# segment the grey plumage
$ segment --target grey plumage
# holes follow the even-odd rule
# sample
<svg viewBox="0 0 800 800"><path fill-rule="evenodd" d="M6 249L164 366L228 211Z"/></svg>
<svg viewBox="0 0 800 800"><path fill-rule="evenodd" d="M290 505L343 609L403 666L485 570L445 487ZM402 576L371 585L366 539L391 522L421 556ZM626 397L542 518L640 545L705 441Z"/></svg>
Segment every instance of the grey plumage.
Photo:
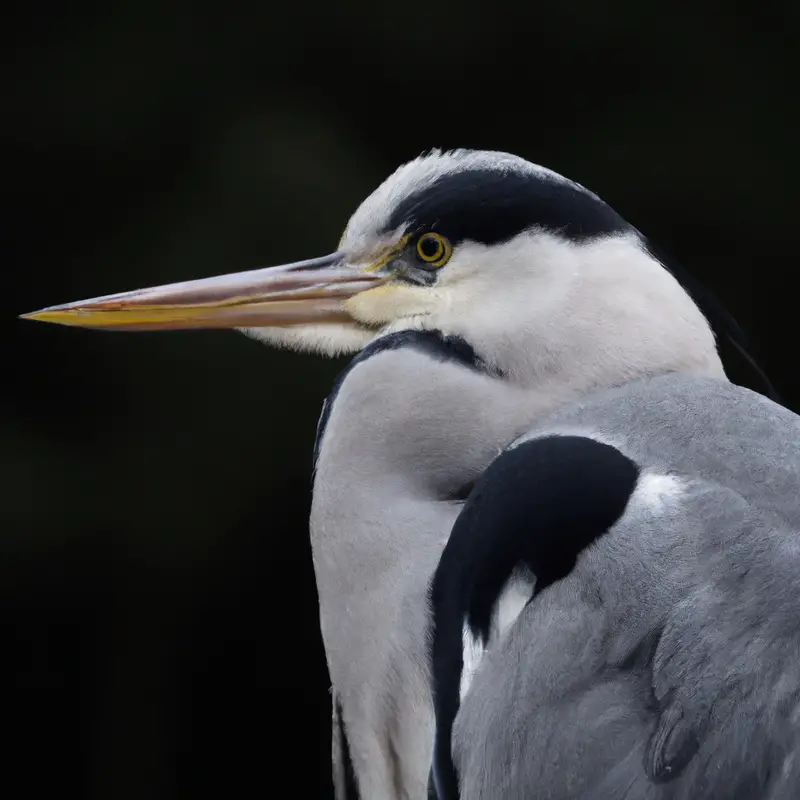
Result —
<svg viewBox="0 0 800 800"><path fill-rule="evenodd" d="M333 687L334 775L339 800L420 800L427 795L434 742L452 722L452 737L438 753L452 762L455 786L437 788L466 800L740 800L800 797L798 752L800 516L800 418L764 397L729 383L707 315L722 323L737 349L744 349L742 333L711 306L703 313L645 237L589 190L535 164L502 152L434 151L400 167L353 213L335 253L312 261L51 307L28 316L56 323L125 328L233 327L275 346L357 356L333 388L319 421L310 530L324 643ZM600 442L636 469L620 468L611 510L590 480L612 479L600 462L591 468L577 449L549 471L548 491L537 496L537 471L517 462L510 480L503 466L548 435ZM494 552L452 574L457 616L439 613L436 577L449 568L442 554L457 521L460 530L500 549L502 570L478 590L469 581L495 565ZM479 489L495 481L495 488L514 487L515 515L483 514L488 523L466 526L464 513L487 497ZM544 508L553 545L566 549L546 583L531 557ZM477 597L487 624L479 630L463 602ZM452 659L436 660L443 634ZM492 519L516 526L497 535ZM443 704L441 688L458 688Z"/></svg>
<svg viewBox="0 0 800 800"><path fill-rule="evenodd" d="M800 785L796 761L800 739L800 509L796 498L800 479L800 418L761 396L730 384L675 375L639 382L588 397L547 416L525 438L554 433L582 434L617 446L651 475L671 476L663 497L634 497L621 520L581 556L573 572L530 604L504 638L493 643L463 702L455 728L454 747L464 798L591 798L599 800L622 798L796 798Z"/></svg>

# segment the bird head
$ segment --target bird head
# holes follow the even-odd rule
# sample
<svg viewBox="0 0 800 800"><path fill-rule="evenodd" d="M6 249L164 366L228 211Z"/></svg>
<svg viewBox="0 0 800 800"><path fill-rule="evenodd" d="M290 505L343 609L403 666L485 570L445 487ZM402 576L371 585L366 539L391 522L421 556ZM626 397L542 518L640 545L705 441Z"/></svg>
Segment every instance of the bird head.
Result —
<svg viewBox="0 0 800 800"><path fill-rule="evenodd" d="M523 382L558 372L567 360L588 374L612 371L621 380L652 371L645 366L703 372L721 372L713 335L705 318L680 284L651 253L644 237L595 194L558 174L513 155L489 151L431 151L397 169L355 210L334 253L297 263L161 286L49 307L23 316L30 319L75 326L136 331L202 328L234 328L269 344L331 355L355 353L380 336L408 329L428 329L466 340L483 361L509 377Z"/></svg>

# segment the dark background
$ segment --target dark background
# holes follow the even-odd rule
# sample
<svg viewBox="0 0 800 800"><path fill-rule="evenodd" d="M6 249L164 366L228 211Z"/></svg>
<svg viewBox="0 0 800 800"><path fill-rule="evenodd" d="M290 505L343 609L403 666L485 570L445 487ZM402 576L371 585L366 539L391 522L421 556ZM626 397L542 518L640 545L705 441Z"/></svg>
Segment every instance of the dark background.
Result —
<svg viewBox="0 0 800 800"><path fill-rule="evenodd" d="M353 208L397 165L431 146L503 148L554 168L592 188L710 286L752 335L768 372L793 408L800 404L794 344L797 134L788 117L796 104L798 3L718 4L440 2L230 5L227 10L142 0L85 7L20 5L0 26L5 59L1 140L5 210L0 228L10 248L2 258L2 391L0 395L0 726L13 744L2 747L0 793L8 797L163 798L287 796L277 782L290 781L292 797L325 798L329 785L329 695L307 531L311 448L320 405L341 363L273 351L236 333L109 334L18 321L17 314L63 301L319 255L332 250Z"/></svg>

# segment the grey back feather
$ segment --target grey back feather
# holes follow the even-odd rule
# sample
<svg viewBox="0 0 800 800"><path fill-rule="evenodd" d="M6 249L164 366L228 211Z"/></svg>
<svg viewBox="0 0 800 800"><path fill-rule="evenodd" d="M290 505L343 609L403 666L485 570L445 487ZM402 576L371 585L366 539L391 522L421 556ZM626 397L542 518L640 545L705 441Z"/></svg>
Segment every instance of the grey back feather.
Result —
<svg viewBox="0 0 800 800"><path fill-rule="evenodd" d="M800 791L800 417L756 394L720 381L672 375L592 395L541 420L524 439L558 432L591 436L620 448L652 477L664 477L662 496L643 490L614 528L585 552L571 575L548 589L522 613L506 638L490 648L461 706L454 730L454 752L464 800L540 800L648 798L659 800L796 799Z"/></svg>

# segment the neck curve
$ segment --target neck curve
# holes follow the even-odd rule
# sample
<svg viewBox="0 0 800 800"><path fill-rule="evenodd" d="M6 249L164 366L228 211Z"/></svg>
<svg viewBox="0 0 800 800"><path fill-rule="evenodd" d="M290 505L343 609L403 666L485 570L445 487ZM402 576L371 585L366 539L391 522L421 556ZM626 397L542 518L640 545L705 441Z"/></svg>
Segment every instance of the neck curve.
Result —
<svg viewBox="0 0 800 800"><path fill-rule="evenodd" d="M423 792L428 769L417 775L413 767L426 764L433 741L433 718L428 676L427 643L430 580L461 508L464 492L497 456L544 414L599 386L593 377L551 374L543 384L525 385L488 370L478 354L461 340L433 331L405 331L381 337L353 360L337 381L323 409L318 430L310 530L319 601L320 621L331 681L341 697L353 749L362 757L365 796L388 796L396 782L387 752L419 753L402 761L412 772L402 780ZM375 705L387 698L400 704L389 712Z"/></svg>
<svg viewBox="0 0 800 800"><path fill-rule="evenodd" d="M479 356L462 340L432 331L406 331L379 338L354 359L336 382L324 406L318 427L311 522L311 535L321 600L330 581L337 594L346 580L363 587L381 582L388 571L421 550L430 550L432 560L439 552L460 508L464 491L508 443L524 432L538 415L569 398L553 397L513 384L486 368Z"/></svg>

